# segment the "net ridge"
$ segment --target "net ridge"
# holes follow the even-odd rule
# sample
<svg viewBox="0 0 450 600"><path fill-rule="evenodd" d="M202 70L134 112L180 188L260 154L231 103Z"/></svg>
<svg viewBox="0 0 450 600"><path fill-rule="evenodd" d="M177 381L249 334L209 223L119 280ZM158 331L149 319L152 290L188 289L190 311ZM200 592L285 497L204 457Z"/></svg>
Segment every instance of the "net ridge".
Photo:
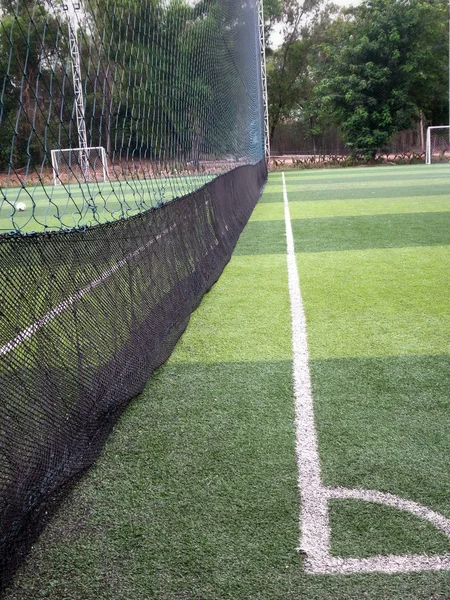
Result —
<svg viewBox="0 0 450 600"><path fill-rule="evenodd" d="M264 154L262 90L257 1L219 0L145 0L141 3L101 0L61 3L0 0L0 394L0 592L4 589L67 490L96 458L112 427L131 398L140 393L152 372L168 358L195 308L221 274L268 178Z"/></svg>

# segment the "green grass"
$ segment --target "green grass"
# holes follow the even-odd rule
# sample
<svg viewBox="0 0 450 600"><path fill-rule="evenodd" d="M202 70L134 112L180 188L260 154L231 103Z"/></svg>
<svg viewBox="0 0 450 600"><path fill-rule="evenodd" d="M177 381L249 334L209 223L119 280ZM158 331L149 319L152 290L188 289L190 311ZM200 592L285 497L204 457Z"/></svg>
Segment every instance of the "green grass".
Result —
<svg viewBox="0 0 450 600"><path fill-rule="evenodd" d="M299 513L293 403L290 323L280 174L274 174L221 279L205 297L169 361L152 376L144 393L130 404L107 444L103 455L68 498L40 540L5 599L92 600L443 600L450 597L450 572L316 576L306 575L298 553ZM450 516L448 466L449 446L450 350L448 210L447 199L432 190L448 177L448 166L428 169L421 167L292 172L287 175L300 278L307 317L311 372L324 484L373 489L398 494ZM450 552L450 541L423 521L385 507L355 500L331 501L332 550L335 555L357 557L385 554ZM301 181L322 180L328 200L299 201ZM326 178L348 181L348 200L336 200ZM409 186L428 177L433 180L428 193L406 195ZM369 180L376 197L351 196ZM394 188L389 185L396 176L407 183Z"/></svg>
<svg viewBox="0 0 450 600"><path fill-rule="evenodd" d="M447 267L450 257L450 246L425 247L394 249L371 249L359 251L305 253L298 256L298 261L309 328L309 350L311 358L324 358L450 354L450 318L448 298L450 279Z"/></svg>
<svg viewBox="0 0 450 600"><path fill-rule="evenodd" d="M450 366L450 355L432 356L393 356L366 358L312 359L311 369L324 482L328 485L370 489L397 494L423 504L450 516L448 501L450 490L448 474L448 417L450 390L450 382L447 376Z"/></svg>
<svg viewBox="0 0 450 600"><path fill-rule="evenodd" d="M349 250L410 247L419 246L448 245L450 241L450 212L422 213L417 212L405 214L383 214L343 217L310 218L293 220L292 225L298 251L312 253ZM241 254L268 253L278 254L282 251L284 223L280 220L272 221L259 220L250 223L243 235L243 243L236 251Z"/></svg>
<svg viewBox="0 0 450 600"><path fill-rule="evenodd" d="M341 250L380 248L398 248L419 246L448 245L450 241L450 212L434 213L423 212L410 214L369 215L348 217L330 217L326 218L298 220L293 222L293 228L297 251L304 252L343 251Z"/></svg>
<svg viewBox="0 0 450 600"><path fill-rule="evenodd" d="M444 196L448 198L449 183L432 183L422 182L422 185L411 184L398 187L392 187L389 185L382 187L378 185L359 187L348 186L342 187L329 187L325 181L323 185L317 185L314 189L303 188L300 182L288 188L288 195L291 191L295 194L290 201L322 201L330 199L337 200L344 200L384 198L414 198L418 196L422 197L428 193L435 196ZM275 198L271 195L268 199L263 197L262 202L274 202Z"/></svg>
<svg viewBox="0 0 450 600"><path fill-rule="evenodd" d="M449 553L450 549L449 539L426 521L386 506L352 500L332 500L331 505L330 516L333 535L332 540L332 552L336 555L350 558L392 554L424 554L428 555Z"/></svg>
<svg viewBox="0 0 450 600"><path fill-rule="evenodd" d="M284 255L272 255L260 257L250 256L240 256L236 254L227 270L227 277L219 279L214 288L214 293L207 294L202 302L202 310L195 313L191 318L190 326L181 339L171 360L181 363L192 363L203 364L221 362L235 362L285 360L291 360L291 348L287 278L284 274L286 262ZM270 314L271 325L268 329L267 318Z"/></svg>
<svg viewBox="0 0 450 600"><path fill-rule="evenodd" d="M361 181L365 183L372 181L385 182L383 181L402 180L439 179L442 181L449 178L450 174L448 164L437 164L433 165L424 165L386 166L381 168L365 167L338 169L315 169L296 171L291 171L286 174L288 185L295 182L302 181L306 184L310 182L319 181L327 182L340 181L348 181L350 186L356 181ZM270 178L266 188L269 191L273 189L276 191L277 184L281 184L282 179L281 173L271 173Z"/></svg>
<svg viewBox="0 0 450 600"><path fill-rule="evenodd" d="M420 198L432 196L442 196L442 201L448 204L450 180L450 171L447 165L420 165L415 167L407 166L403 167L361 168L346 169L341 171L331 170L314 170L298 172L289 172L287 176L287 189L290 201L295 210L294 202L315 202L347 200L403 199L415 202ZM268 183L261 203L283 202L283 198L279 191L279 180Z"/></svg>
<svg viewBox="0 0 450 600"><path fill-rule="evenodd" d="M343 217L373 215L410 214L426 212L430 213L450 211L450 196L430 196L408 197L391 199L379 198L364 200L349 200L345 202L329 200L324 201L300 202L291 203L290 214L292 220L310 218L314 219L328 217ZM256 207L253 217L253 221L284 220L284 211L282 203L261 203Z"/></svg>
<svg viewBox="0 0 450 600"><path fill-rule="evenodd" d="M378 186L381 180L385 183L391 184L396 187L403 186L412 180L420 185L438 178L442 181L450 177L448 166L432 166L424 167L395 167L392 169L381 169L366 168L338 171L334 169L326 171L312 170L308 172L289 172L287 184L291 187L301 182L308 190L308 186L318 184L333 187L335 184L343 186L349 186L349 181L352 186L356 183L366 186ZM272 175L268 187L269 191L273 186L274 180Z"/></svg>
<svg viewBox="0 0 450 600"><path fill-rule="evenodd" d="M3 189L0 196L0 234L16 230L28 233L33 232L78 228L95 225L133 216L148 209L189 193L206 184L214 176L196 175L189 177L168 177L163 179L137 180L130 182L122 181L81 184L34 186ZM26 211L16 211L14 207L17 202L25 203Z"/></svg>

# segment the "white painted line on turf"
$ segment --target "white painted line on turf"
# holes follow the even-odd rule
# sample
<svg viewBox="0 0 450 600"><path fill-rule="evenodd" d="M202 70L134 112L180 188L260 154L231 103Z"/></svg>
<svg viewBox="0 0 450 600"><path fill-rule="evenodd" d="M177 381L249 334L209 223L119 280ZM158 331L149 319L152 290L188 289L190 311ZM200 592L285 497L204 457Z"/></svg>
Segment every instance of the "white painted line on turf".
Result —
<svg viewBox="0 0 450 600"><path fill-rule="evenodd" d="M52 309L46 313L39 319L21 331L12 339L0 347L0 357L5 355L12 351L25 341L30 338L40 329L46 325L68 308L90 292L120 269L150 246L156 241L176 228L176 223L164 230L146 243L127 255L122 259L106 270L97 278L91 282L86 286L61 302Z"/></svg>
<svg viewBox="0 0 450 600"><path fill-rule="evenodd" d="M450 555L435 556L421 555L395 555L377 556L379 555L366 558L348 558L330 557L324 560L312 563L305 569L307 573L317 575L338 575L372 573L376 572L387 574L403 573L423 571L450 571Z"/></svg>
<svg viewBox="0 0 450 600"><path fill-rule="evenodd" d="M450 519L416 502L407 500L393 494L380 492L375 490L355 489L351 489L339 487L327 487L327 494L328 498L350 499L357 499L384 505L404 511L406 511L418 517L428 521L443 532L450 538Z"/></svg>
<svg viewBox="0 0 450 600"><path fill-rule="evenodd" d="M323 486L321 480L320 459L315 425L307 343L306 321L300 287L284 172L282 173L284 208L286 232L288 278L292 320L293 370L296 417L296 450L299 473L299 487L301 504L300 521L301 532L299 549L306 554L305 571L312 574L342 574L380 572L387 573L400 573L418 571L450 571L450 555L402 555L374 556L366 558L343 558L331 556L330 531L328 503L329 499L346 499L351 498L385 505L405 511L428 521L450 538L450 519L415 502L409 501L394 495L373 490L353 489Z"/></svg>
<svg viewBox="0 0 450 600"><path fill-rule="evenodd" d="M282 173L287 249L288 280L291 308L293 338L293 370L296 411L296 450L299 469L299 486L301 498L301 513L302 533L300 547L311 558L315 560L325 559L329 554L330 546L327 501L321 485L320 463L314 417L307 344L306 322L300 289L288 200L284 173Z"/></svg>

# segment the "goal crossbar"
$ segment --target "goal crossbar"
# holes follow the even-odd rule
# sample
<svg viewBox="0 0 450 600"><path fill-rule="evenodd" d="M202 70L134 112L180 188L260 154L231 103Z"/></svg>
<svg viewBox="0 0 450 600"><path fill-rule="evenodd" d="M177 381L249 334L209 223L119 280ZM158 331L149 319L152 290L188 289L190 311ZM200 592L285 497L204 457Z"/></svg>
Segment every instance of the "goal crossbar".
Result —
<svg viewBox="0 0 450 600"><path fill-rule="evenodd" d="M433 157L436 157L437 161L441 161L450 162L450 125L446 125L444 126L431 126L427 128L426 147L426 164L431 164L433 161ZM439 135L441 131L443 135Z"/></svg>
<svg viewBox="0 0 450 600"><path fill-rule="evenodd" d="M92 181L107 181L109 178L109 172L106 152L104 147L96 146L98 147L87 147L60 149L51 150L51 156L53 175L53 184L58 185L74 181L82 183Z"/></svg>

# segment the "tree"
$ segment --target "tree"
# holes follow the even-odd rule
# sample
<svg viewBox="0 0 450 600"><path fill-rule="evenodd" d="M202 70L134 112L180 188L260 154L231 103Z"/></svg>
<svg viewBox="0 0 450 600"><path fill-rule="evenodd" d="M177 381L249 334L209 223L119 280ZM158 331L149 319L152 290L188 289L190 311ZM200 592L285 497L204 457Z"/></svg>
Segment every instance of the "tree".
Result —
<svg viewBox="0 0 450 600"><path fill-rule="evenodd" d="M312 50L321 38L329 22L330 14L334 9L333 5L322 9L322 0L306 0L302 2L295 0L283 0L283 14L281 19L283 34L283 45L278 49L269 53L267 66L269 105L270 137L272 139L276 128L283 120L294 117L298 118L311 94L311 87L310 68L312 57Z"/></svg>
<svg viewBox="0 0 450 600"><path fill-rule="evenodd" d="M264 22L264 32L266 43L267 44L274 27L277 23L281 21L283 14L283 0L263 0Z"/></svg>
<svg viewBox="0 0 450 600"><path fill-rule="evenodd" d="M238 135L235 116L245 92L245 84L232 69L224 69L224 65L237 61L236 46L241 29L245 31L246 23L237 18L234 4L215 0L203 0L195 3L185 0L153 0L142 3L131 0L97 0L89 17L92 24L90 28L91 44L88 39L83 45L90 53L81 65L85 75L87 94L87 117L91 124L90 133L94 135L99 124L103 126L108 153L115 160L153 159L163 163L168 161L172 164L191 162L198 169L200 155L236 153L237 149L231 143L234 134ZM99 65L94 78L87 73L90 62Z"/></svg>
<svg viewBox="0 0 450 600"><path fill-rule="evenodd" d="M67 52L67 45L60 39L58 19L51 13L45 3L36 4L33 0L23 0L19 2L8 0L1 0L0 5L0 149L0 168L6 168L10 165L16 170L26 165L38 165L45 160L46 150L50 140L64 136L67 132L60 128L56 116L61 114L62 93L59 84L63 77L63 62Z"/></svg>
<svg viewBox="0 0 450 600"><path fill-rule="evenodd" d="M327 42L320 46L319 68L315 72L317 83L314 94L316 102L316 115L323 120L332 120L341 125L345 143L350 148L353 155L373 159L378 151L385 146L394 132L410 127L422 110L429 120L437 119L446 103L447 70L448 35L447 28L447 4L442 0L366 0L362 5L344 12L343 16L334 22L329 29Z"/></svg>
<svg viewBox="0 0 450 600"><path fill-rule="evenodd" d="M200 157L221 158L251 156L260 141L254 131L259 106L253 101L256 94L260 94L259 73L254 58L257 33L253 3L216 0L107 0L83 1L75 17L70 3L54 3L49 0L0 0L0 141L0 167L43 165L54 147L76 148L81 145L74 116L74 86L72 76L72 62L68 47L69 19L73 19L78 42L75 47L79 53L87 142L91 146L105 146L113 168L117 164L138 170L146 161L169 162L171 167L189 162L200 168ZM269 22L275 22L280 0L267 0L269 7Z"/></svg>

